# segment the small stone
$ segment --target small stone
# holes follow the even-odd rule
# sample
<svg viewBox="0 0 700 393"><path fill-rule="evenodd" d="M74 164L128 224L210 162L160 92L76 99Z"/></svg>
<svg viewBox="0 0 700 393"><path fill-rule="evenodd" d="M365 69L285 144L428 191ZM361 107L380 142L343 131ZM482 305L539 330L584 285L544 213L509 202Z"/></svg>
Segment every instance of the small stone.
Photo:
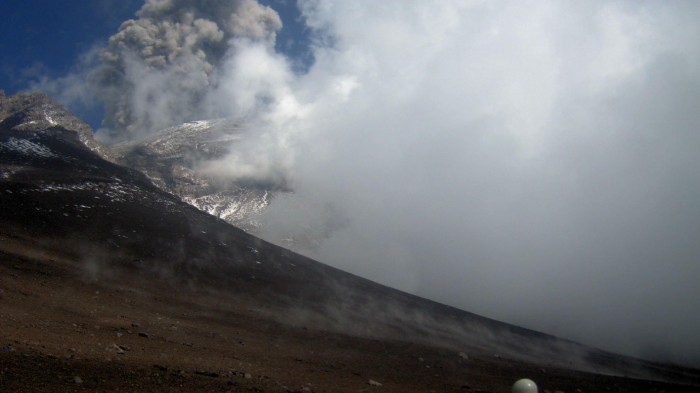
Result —
<svg viewBox="0 0 700 393"><path fill-rule="evenodd" d="M368 382L369 385L372 386L381 387L382 385L381 383L371 379Z"/></svg>
<svg viewBox="0 0 700 393"><path fill-rule="evenodd" d="M140 328L141 324L140 326L140 323L136 322L134 322L131 324L132 328L136 329Z"/></svg>
<svg viewBox="0 0 700 393"><path fill-rule="evenodd" d="M141 337L148 338L150 337L149 334L148 334L144 332L140 332L137 334Z"/></svg>
<svg viewBox="0 0 700 393"><path fill-rule="evenodd" d="M245 379L251 379L253 378L251 374L249 373L245 373L244 376Z"/></svg>
<svg viewBox="0 0 700 393"><path fill-rule="evenodd" d="M75 376L74 378L74 382L77 384L82 384L83 382L82 378L79 376Z"/></svg>
<svg viewBox="0 0 700 393"><path fill-rule="evenodd" d="M215 372L205 371L195 371L195 374L209 377L214 378L218 378L219 376L219 374Z"/></svg>
<svg viewBox="0 0 700 393"><path fill-rule="evenodd" d="M469 360L469 358L467 354L463 352L459 352L459 357L465 359L465 360Z"/></svg>

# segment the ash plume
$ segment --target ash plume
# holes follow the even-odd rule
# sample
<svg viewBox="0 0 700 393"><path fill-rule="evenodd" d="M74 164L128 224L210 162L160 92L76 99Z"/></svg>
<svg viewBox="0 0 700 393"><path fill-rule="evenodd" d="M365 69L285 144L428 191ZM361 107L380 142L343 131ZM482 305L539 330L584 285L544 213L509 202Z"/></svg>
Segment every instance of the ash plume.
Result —
<svg viewBox="0 0 700 393"><path fill-rule="evenodd" d="M259 46L270 50L274 47L277 31L283 26L278 15L272 8L261 6L256 0L147 0L133 19L124 22L117 33L110 38L106 46L96 48L84 56L76 72L58 80L40 80L33 89L51 92L60 100L73 106L90 105L95 99L104 105L105 114L102 138L132 139L169 126L191 120L232 115L232 111L223 104L214 104L208 96L220 86L223 66L230 59L249 46Z"/></svg>
<svg viewBox="0 0 700 393"><path fill-rule="evenodd" d="M232 40L248 40L274 46L276 31L282 27L279 17L271 8L263 7L253 0L224 1L218 0L202 1L170 0L166 1L148 0L137 14L138 18L124 22L118 33L110 38L108 47L99 54L103 64L94 76L106 108L105 125L109 128L119 130L125 129L131 133L143 130L155 130L171 125L198 118L209 111L201 105L207 93L217 86L221 66L226 56L233 50Z"/></svg>

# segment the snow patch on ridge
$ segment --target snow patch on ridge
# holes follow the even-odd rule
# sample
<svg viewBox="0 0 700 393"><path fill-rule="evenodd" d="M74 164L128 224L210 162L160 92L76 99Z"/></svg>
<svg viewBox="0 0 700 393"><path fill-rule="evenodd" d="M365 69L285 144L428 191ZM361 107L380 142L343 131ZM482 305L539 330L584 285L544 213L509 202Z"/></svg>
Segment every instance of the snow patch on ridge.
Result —
<svg viewBox="0 0 700 393"><path fill-rule="evenodd" d="M47 158L58 158L59 156L54 153L48 148L29 140L11 137L4 141L0 142L0 150L16 151L26 155L32 155Z"/></svg>
<svg viewBox="0 0 700 393"><path fill-rule="evenodd" d="M257 230L262 226L261 217L270 202L271 194L267 191L260 191L242 190L234 195L221 192L197 197L189 196L182 196L183 201L209 214L224 220L237 226L249 232Z"/></svg>

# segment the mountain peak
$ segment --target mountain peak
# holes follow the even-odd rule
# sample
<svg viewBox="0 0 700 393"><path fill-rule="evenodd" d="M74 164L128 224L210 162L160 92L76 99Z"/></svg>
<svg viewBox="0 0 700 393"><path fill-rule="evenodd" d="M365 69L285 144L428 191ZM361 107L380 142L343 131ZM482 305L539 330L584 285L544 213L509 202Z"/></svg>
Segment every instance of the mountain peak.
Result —
<svg viewBox="0 0 700 393"><path fill-rule="evenodd" d="M3 92L0 96L0 125L8 129L20 131L40 132L51 128L58 127L77 133L80 140L88 147L102 156L107 157L106 151L94 138L92 128L59 104L55 102L47 95L43 93L20 93L7 97Z"/></svg>
<svg viewBox="0 0 700 393"><path fill-rule="evenodd" d="M13 96L7 97L3 94L0 98L0 122L8 128L19 130L40 131L59 125L66 129L77 132L81 134L92 134L91 128L60 105L54 102L48 95L41 93L20 93Z"/></svg>

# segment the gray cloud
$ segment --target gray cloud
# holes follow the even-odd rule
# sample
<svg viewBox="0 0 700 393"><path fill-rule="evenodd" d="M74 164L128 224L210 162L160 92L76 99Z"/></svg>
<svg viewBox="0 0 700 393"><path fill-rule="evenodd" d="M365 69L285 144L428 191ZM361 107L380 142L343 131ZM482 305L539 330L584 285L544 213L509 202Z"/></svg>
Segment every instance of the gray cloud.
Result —
<svg viewBox="0 0 700 393"><path fill-rule="evenodd" d="M96 76L98 84L103 92L101 96L106 104L106 126L119 130L126 129L132 132L139 130L154 130L201 116L208 111L200 104L208 92L218 85L218 72L225 57L231 49L233 39L246 39L274 45L276 31L281 28L281 21L276 13L252 0L228 1L196 1L172 0L164 1L148 0L137 14L138 19L123 23L119 32L110 38L109 45L101 54L103 64Z"/></svg>

